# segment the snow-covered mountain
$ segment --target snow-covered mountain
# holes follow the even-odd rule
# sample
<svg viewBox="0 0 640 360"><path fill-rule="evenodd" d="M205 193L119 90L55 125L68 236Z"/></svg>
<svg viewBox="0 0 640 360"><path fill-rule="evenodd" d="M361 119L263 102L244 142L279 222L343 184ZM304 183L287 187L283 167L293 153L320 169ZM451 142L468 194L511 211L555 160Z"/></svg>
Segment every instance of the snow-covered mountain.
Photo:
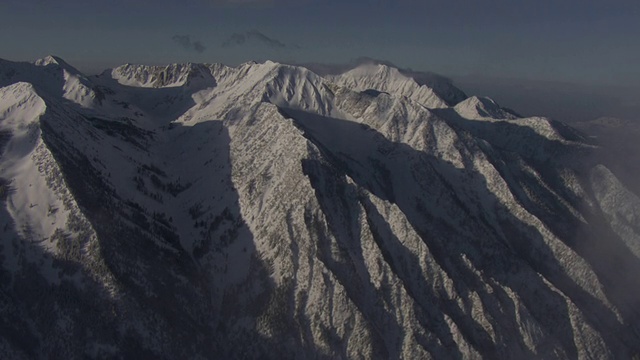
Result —
<svg viewBox="0 0 640 360"><path fill-rule="evenodd" d="M125 65L88 78L56 56L31 63L0 62L0 259L0 352L3 358L406 358L539 358L624 359L640 355L640 200L594 153L599 147L568 126L545 118L520 118L488 98L470 97L453 103L432 88L387 65L364 65L342 74L322 77L306 69L269 62L228 67L221 64Z"/></svg>

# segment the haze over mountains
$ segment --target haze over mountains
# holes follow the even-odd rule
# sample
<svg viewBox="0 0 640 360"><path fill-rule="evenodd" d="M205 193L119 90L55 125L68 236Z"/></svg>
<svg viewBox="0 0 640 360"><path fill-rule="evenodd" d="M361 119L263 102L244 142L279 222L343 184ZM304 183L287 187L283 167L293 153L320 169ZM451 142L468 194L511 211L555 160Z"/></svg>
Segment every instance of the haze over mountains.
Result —
<svg viewBox="0 0 640 360"><path fill-rule="evenodd" d="M591 121L601 117L615 117L625 121L640 122L640 104L636 101L640 95L640 87L627 85L613 84L584 84L556 81L539 81L533 80L493 77L478 75L454 76L454 82L468 91L475 93L479 92L493 97L524 114L541 114L562 121L572 123Z"/></svg>
<svg viewBox="0 0 640 360"><path fill-rule="evenodd" d="M219 64L125 65L87 77L59 58L50 56L30 64L0 60L0 240L0 352L3 358L140 358L540 358L625 359L640 355L640 199L629 175L609 163L613 160L597 142L563 123L539 117L522 118L488 98L469 96L443 79L422 80L385 64L366 64L342 73L321 76L302 66L250 62L234 68Z"/></svg>

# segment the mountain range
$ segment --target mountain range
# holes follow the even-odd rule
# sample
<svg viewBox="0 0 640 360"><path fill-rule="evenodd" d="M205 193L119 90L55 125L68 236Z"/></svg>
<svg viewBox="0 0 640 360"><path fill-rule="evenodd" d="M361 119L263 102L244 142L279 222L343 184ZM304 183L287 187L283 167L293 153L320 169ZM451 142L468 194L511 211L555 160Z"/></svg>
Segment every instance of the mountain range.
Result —
<svg viewBox="0 0 640 360"><path fill-rule="evenodd" d="M640 357L640 197L596 140L565 124L542 117L523 117L485 97L468 96L451 84L432 77L429 82L385 64L363 64L342 73L321 76L301 66L248 62L233 68L220 64L124 65L89 77L58 57L49 56L29 64L0 60L0 352L4 358L141 358L496 359L623 359Z"/></svg>

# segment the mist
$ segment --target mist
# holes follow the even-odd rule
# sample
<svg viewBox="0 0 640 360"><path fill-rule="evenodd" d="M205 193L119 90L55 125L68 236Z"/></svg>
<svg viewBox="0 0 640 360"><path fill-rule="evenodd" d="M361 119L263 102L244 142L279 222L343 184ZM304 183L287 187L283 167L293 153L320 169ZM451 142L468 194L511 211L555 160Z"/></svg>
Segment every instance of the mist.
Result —
<svg viewBox="0 0 640 360"><path fill-rule="evenodd" d="M467 93L491 97L502 105L513 109L524 116L544 116L568 123L589 121L602 117L613 117L625 120L636 121L640 118L640 103L636 102L640 95L640 86L627 86L604 84L583 84L566 82L494 77L490 77L479 75L467 75L463 76L452 76L455 85L459 87Z"/></svg>

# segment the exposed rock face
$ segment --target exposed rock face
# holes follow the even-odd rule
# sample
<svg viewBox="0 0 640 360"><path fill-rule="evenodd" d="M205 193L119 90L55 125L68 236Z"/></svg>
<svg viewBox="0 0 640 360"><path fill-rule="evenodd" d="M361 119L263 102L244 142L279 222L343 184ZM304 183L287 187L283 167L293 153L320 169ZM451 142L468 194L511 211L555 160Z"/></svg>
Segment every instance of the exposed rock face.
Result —
<svg viewBox="0 0 640 360"><path fill-rule="evenodd" d="M542 118L519 118L487 98L468 98L454 106L393 68L380 65L323 78L306 69L269 62L237 66L192 64L161 67L127 65L87 78L61 60L51 57L32 64L0 62L0 239L0 352L3 358L147 357L176 358L612 358L630 358L640 354L640 199L591 155L596 147L568 126Z"/></svg>

